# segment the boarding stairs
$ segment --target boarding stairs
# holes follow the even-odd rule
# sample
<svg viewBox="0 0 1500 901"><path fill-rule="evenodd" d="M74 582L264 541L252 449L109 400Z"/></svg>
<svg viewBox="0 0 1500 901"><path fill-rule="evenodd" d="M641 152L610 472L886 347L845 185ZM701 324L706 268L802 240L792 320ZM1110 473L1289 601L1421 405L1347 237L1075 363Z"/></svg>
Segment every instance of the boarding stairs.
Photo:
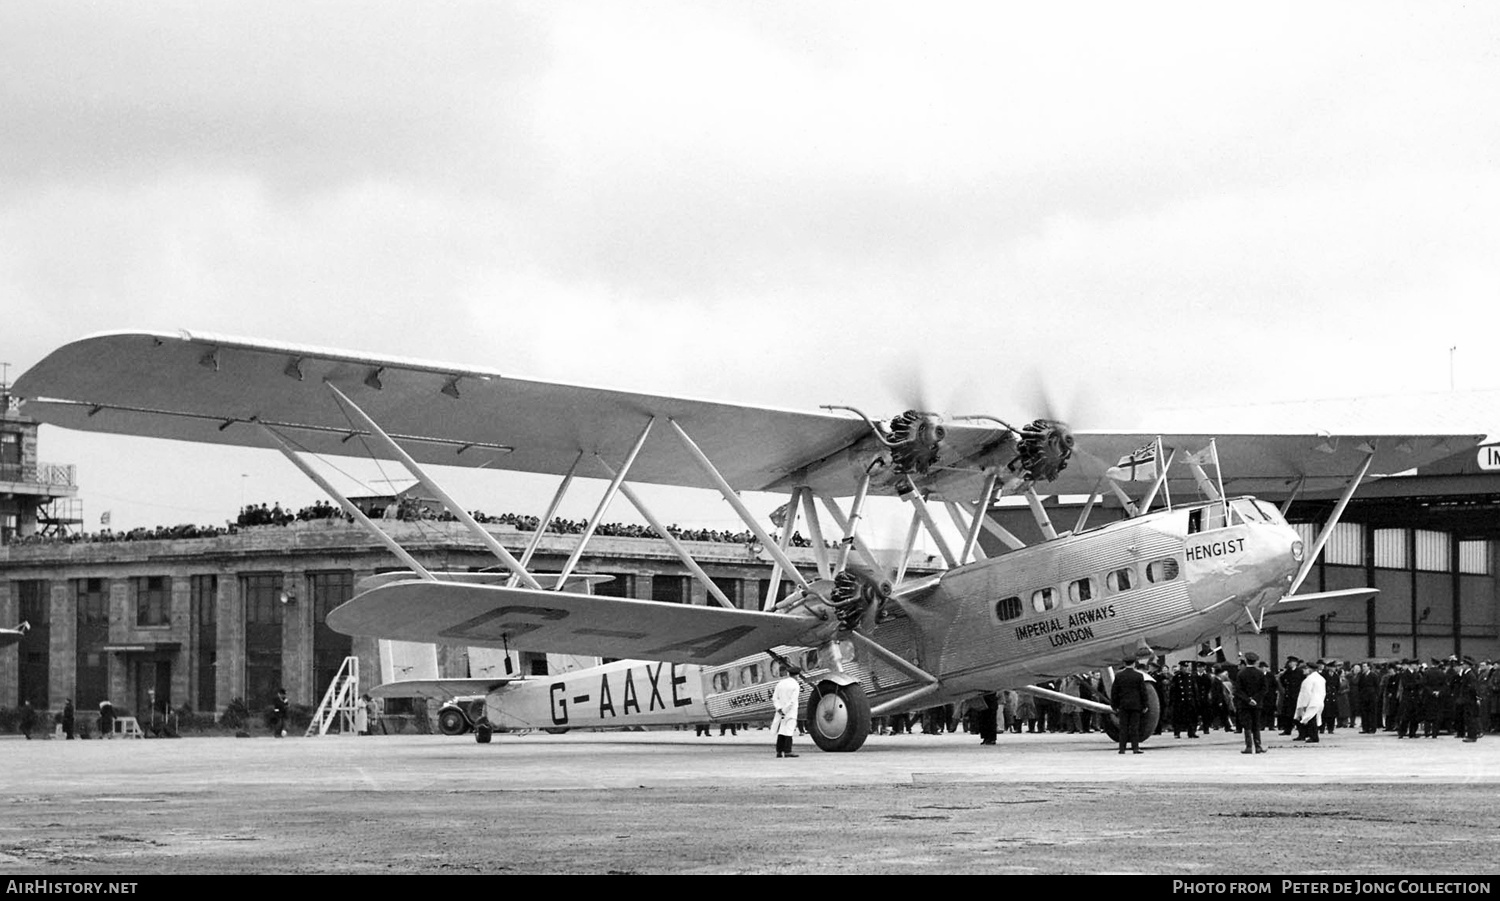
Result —
<svg viewBox="0 0 1500 901"><path fill-rule="evenodd" d="M338 733L351 736L357 733L356 718L360 706L359 683L359 659L354 656L348 656L331 682L322 700L316 709L304 737L325 735L336 721L339 725Z"/></svg>

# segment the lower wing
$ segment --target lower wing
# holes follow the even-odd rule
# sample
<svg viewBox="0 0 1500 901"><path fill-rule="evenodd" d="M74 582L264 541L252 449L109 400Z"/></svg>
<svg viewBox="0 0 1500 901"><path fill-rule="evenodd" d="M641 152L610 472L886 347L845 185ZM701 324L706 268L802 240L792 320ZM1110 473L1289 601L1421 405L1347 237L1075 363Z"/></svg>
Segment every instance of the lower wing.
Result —
<svg viewBox="0 0 1500 901"><path fill-rule="evenodd" d="M724 663L780 645L805 643L797 639L828 625L814 617L637 600L438 580L413 579L377 584L329 613L326 624L340 633L398 640L701 664Z"/></svg>

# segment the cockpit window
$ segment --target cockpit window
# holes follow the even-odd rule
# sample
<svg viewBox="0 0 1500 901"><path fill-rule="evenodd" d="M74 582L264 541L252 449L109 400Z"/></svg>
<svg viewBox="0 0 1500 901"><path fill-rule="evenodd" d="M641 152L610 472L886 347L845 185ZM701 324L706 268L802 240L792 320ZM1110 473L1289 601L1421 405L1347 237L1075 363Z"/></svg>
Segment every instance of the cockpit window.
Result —
<svg viewBox="0 0 1500 901"><path fill-rule="evenodd" d="M1189 511L1188 533L1192 534L1220 529L1226 526L1223 504L1217 503Z"/></svg>
<svg viewBox="0 0 1500 901"><path fill-rule="evenodd" d="M1261 511L1267 521L1276 524L1285 524L1285 520L1278 508L1272 504L1257 499L1253 501L1254 506Z"/></svg>

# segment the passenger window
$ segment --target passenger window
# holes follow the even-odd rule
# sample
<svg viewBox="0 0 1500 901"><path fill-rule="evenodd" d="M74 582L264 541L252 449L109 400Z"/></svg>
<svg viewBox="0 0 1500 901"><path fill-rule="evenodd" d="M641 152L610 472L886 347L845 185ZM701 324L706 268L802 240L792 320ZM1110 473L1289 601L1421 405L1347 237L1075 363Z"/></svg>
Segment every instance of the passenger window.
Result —
<svg viewBox="0 0 1500 901"><path fill-rule="evenodd" d="M1134 572L1129 568L1122 568L1109 573L1107 577L1107 584L1110 591L1115 593L1128 591L1135 587Z"/></svg>
<svg viewBox="0 0 1500 901"><path fill-rule="evenodd" d="M804 669L809 671L817 669L819 665L819 653L817 649L813 649L806 652L804 660Z"/></svg>
<svg viewBox="0 0 1500 901"><path fill-rule="evenodd" d="M995 614L997 619L1002 622L1017 619L1022 615L1022 605L1021 600L1017 595L1003 599L995 603Z"/></svg>
<svg viewBox="0 0 1500 901"><path fill-rule="evenodd" d="M1069 583L1068 589L1070 602L1076 604L1087 603L1093 599L1094 593L1092 579L1084 578Z"/></svg>
<svg viewBox="0 0 1500 901"><path fill-rule="evenodd" d="M1033 593L1032 602L1034 609L1038 612L1046 612L1055 609L1058 605L1058 595L1054 588L1049 587L1038 590Z"/></svg>
<svg viewBox="0 0 1500 901"><path fill-rule="evenodd" d="M1178 576L1179 567L1176 560L1171 558L1165 558L1151 562L1147 565L1146 574L1148 581L1154 583L1161 583L1173 580Z"/></svg>
<svg viewBox="0 0 1500 901"><path fill-rule="evenodd" d="M718 672L713 677L712 683L713 687L716 692L728 692L730 685L729 672Z"/></svg>

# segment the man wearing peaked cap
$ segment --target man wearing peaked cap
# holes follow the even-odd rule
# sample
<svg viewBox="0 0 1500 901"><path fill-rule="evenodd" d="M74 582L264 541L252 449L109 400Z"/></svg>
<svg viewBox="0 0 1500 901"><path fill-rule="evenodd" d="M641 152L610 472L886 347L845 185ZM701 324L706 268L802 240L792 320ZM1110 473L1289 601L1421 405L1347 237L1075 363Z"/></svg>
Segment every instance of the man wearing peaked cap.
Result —
<svg viewBox="0 0 1500 901"><path fill-rule="evenodd" d="M1117 714L1119 754L1125 754L1127 741L1131 744L1132 753L1141 754L1139 743L1144 726L1144 716L1150 705L1146 693L1151 690L1141 669L1145 665L1143 659L1135 660L1127 659L1125 667L1115 677L1111 687L1110 702Z"/></svg>
<svg viewBox="0 0 1500 901"><path fill-rule="evenodd" d="M1266 675L1255 665L1259 659L1257 653L1249 652L1244 655L1245 665L1239 668L1234 677L1233 688L1237 717L1245 738L1245 747L1241 754L1264 753L1261 738L1261 705L1266 689Z"/></svg>
<svg viewBox="0 0 1500 901"><path fill-rule="evenodd" d="M1480 695L1478 679L1474 661L1471 657L1465 656L1459 664L1455 686L1455 732L1467 742L1477 742L1480 730Z"/></svg>
<svg viewBox="0 0 1500 901"><path fill-rule="evenodd" d="M1280 700L1277 711L1281 735L1289 737L1296 722L1294 712L1303 676L1300 668L1301 660L1295 656L1289 656L1286 660L1284 670L1276 677L1280 688Z"/></svg>

